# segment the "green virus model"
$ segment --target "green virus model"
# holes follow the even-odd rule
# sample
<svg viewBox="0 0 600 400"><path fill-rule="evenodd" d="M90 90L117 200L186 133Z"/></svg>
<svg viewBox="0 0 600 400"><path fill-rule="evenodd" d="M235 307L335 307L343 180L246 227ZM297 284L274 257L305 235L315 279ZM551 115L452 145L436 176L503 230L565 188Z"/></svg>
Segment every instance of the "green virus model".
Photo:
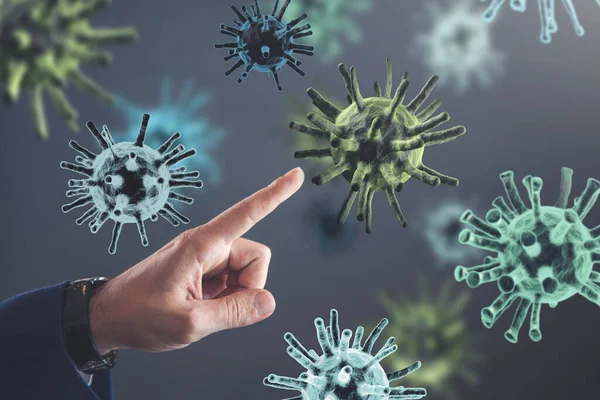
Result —
<svg viewBox="0 0 600 400"><path fill-rule="evenodd" d="M31 1L23 0L7 2L9 6L1 7L0 12L4 10L0 27L0 83L5 93L5 99L10 103L15 103L19 98L22 91L30 91L35 128L38 134L43 138L47 138L49 134L44 109L43 96L46 91L55 106L70 128L74 131L78 131L77 112L67 98L65 92L66 83L71 82L100 99L109 103L113 101L112 96L79 69L84 62L105 65L111 61L110 54L96 50L100 45L111 43L125 43L136 39L136 34L133 28L93 29L88 20L101 9L110 4L110 0L59 0Z"/></svg>
<svg viewBox="0 0 600 400"><path fill-rule="evenodd" d="M541 206L540 197L543 181L538 177L527 176L522 180L533 208L526 207L514 182L512 170L500 174L511 207L500 196L493 201L494 208L487 213L484 221L468 210L462 215L461 220L473 227L476 231L464 230L459 235L459 242L497 253L496 257L486 257L483 265L468 268L457 266L454 274L457 281L466 281L469 287L474 288L485 283L497 281L501 294L490 306L482 309L481 316L484 325L490 329L515 300L520 300L511 325L504 335L507 340L516 344L519 331L531 309L529 337L534 341L541 341L540 318L541 304L547 304L553 307L577 293L600 306L600 288L593 282L600 282L600 273L593 271L593 264L600 262L600 226L590 229L583 225L583 220L595 203L600 192L600 181L590 178L581 196L575 199L573 207L567 209L573 170L563 167L559 194L556 206Z"/></svg>
<svg viewBox="0 0 600 400"><path fill-rule="evenodd" d="M295 158L315 158L332 157L335 164L311 180L314 184L321 185L342 174L352 186L338 217L338 223L344 223L357 196L358 200L357 220L366 220L366 232L371 233L372 217L372 201L375 191L384 191L402 226L406 227L407 223L394 192L401 189L410 176L435 187L442 183L452 186L458 186L458 180L440 173L424 165L422 160L425 147L450 141L465 133L463 125L440 131L434 129L451 119L449 114L444 112L432 117L441 104L441 100L436 100L419 112L419 108L423 105L438 80L437 76L432 76L415 98L407 105L402 105L409 83L406 73L392 98L392 62L387 58L387 77L383 94L379 83L375 82L375 97L364 98L361 94L354 66L348 72L344 64L339 65L351 104L341 110L311 87L306 92L324 116L308 113L307 118L316 128L309 127L292 121L289 128L317 138L328 140L330 144L328 148L304 150L295 153Z"/></svg>
<svg viewBox="0 0 600 400"><path fill-rule="evenodd" d="M457 295L453 295L451 281L441 285L440 294L436 299L428 289L420 290L420 297L416 299L402 298L395 298L385 291L380 292L379 298L389 313L392 321L389 326L390 331L396 337L399 351L384 360L383 365L392 369L401 368L417 356L424 362L418 374L406 376L406 384L427 387L431 396L452 399L460 398L454 385L459 379L471 385L478 383L477 373L472 369L480 362L481 356L472 352L473 337L469 333L463 311L468 303L468 294L464 291Z"/></svg>
<svg viewBox="0 0 600 400"><path fill-rule="evenodd" d="M356 329L352 346L350 346L351 330L347 329L340 333L337 310L332 309L330 313L330 325L326 328L322 318L315 319L318 340L323 353L320 357L313 349L309 351L290 333L285 333L284 338L289 345L287 353L308 371L296 378L286 377L271 374L262 382L266 385L280 389L300 391L301 395L291 398L301 400L354 400L397 399L421 399L428 393L424 388L389 387L389 382L397 380L406 376L420 368L422 364L418 361L408 367L392 373L385 373L379 362L397 350L397 345L392 345L394 338L389 338L382 348L373 356L372 351L375 343L388 323L388 319L383 319L362 344L364 329L361 325Z"/></svg>

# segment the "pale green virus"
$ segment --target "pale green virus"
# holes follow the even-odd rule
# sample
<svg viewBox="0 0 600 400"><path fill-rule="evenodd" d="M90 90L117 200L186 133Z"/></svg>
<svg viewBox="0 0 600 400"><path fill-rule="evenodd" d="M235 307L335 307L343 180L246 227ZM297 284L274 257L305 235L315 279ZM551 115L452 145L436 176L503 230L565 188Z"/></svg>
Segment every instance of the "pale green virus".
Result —
<svg viewBox="0 0 600 400"><path fill-rule="evenodd" d="M486 257L483 265L468 268L457 266L454 274L457 281L466 281L470 288L474 288L485 283L497 281L501 294L491 305L482 309L481 316L484 325L490 329L515 300L520 300L511 325L504 335L507 340L516 344L519 331L531 309L529 337L534 341L541 341L540 314L542 303L553 307L577 293L600 306L600 289L594 282L600 282L600 273L593 271L593 265L600 262L600 226L590 229L583 224L583 220L595 203L600 192L600 181L590 178L581 196L576 198L572 207L567 209L571 186L573 170L563 167L559 194L556 206L541 206L540 197L543 181L538 177L527 176L522 180L533 208L526 207L514 182L512 170L500 175L511 206L500 196L493 201L494 207L486 214L485 221L475 216L470 209L464 213L460 220L473 227L476 231L464 230L459 235L459 242L497 253L497 257Z"/></svg>
<svg viewBox="0 0 600 400"><path fill-rule="evenodd" d="M355 68L351 67L349 73L343 63L339 66L351 104L340 109L313 88L306 90L313 103L325 116L308 113L307 118L316 128L309 127L292 121L290 127L298 132L329 141L329 147L295 152L295 158L315 158L332 157L335 164L312 179L313 184L322 185L341 175L352 185L338 217L338 223L344 223L355 200L358 196L357 220L366 222L366 231L370 234L372 225L372 202L375 191L384 191L402 226L406 227L407 223L394 192L402 189L404 183L412 177L432 186L437 186L441 183L457 187L458 180L440 173L424 165L422 160L425 147L448 142L465 133L464 125L438 131L434 129L451 119L449 114L444 112L432 117L441 104L441 100L435 100L421 111L419 109L427 99L438 81L438 76L431 77L415 98L406 105L402 105L409 85L406 73L392 98L392 62L387 58L387 78L383 93L378 81L375 85L375 97L364 98L360 91Z"/></svg>
<svg viewBox="0 0 600 400"><path fill-rule="evenodd" d="M433 396L450 399L460 398L454 384L460 379L470 385L478 384L478 376L474 368L481 363L482 357L473 351L474 338L468 331L464 311L469 299L467 292L463 291L456 295L452 294L452 282L447 282L441 286L439 297L435 298L427 287L421 287L419 298L414 299L403 297L395 298L386 291L379 292L379 298L389 313L392 321L389 326L391 332L396 337L399 351L384 360L383 365L392 369L399 368L417 356L424 362L418 374L413 374L406 377L406 384L427 387Z"/></svg>
<svg viewBox="0 0 600 400"><path fill-rule="evenodd" d="M420 368L422 364L418 361L407 367L392 373L386 373L379 362L396 351L398 346L392 344L395 339L391 336L376 354L372 355L373 348L381 333L389 322L384 317L362 344L364 329L361 325L356 329L352 346L350 346L351 330L347 329L340 333L337 310L332 309L330 313L330 324L327 328L322 318L315 319L318 340L323 353L320 357L314 350L308 350L289 332L283 336L289 345L287 353L308 371L295 378L287 377L271 374L262 381L265 385L280 389L298 391L302 393L290 399L305 400L375 400L398 399L421 399L428 393L424 388L390 387L389 383L405 377Z"/></svg>
<svg viewBox="0 0 600 400"><path fill-rule="evenodd" d="M137 35L133 28L94 29L88 19L110 4L110 0L56 0L34 1L8 1L3 7L0 3L0 10L3 14L0 29L0 83L5 93L5 99L10 103L15 103L19 98L22 91L30 91L35 128L38 134L43 138L47 138L49 134L44 109L43 94L47 92L55 106L72 131L78 131L77 112L66 96L65 87L70 82L106 102L110 103L114 100L111 95L80 70L82 64L87 63L106 65L112 60L110 54L97 50L100 45L111 43L126 43L134 40Z"/></svg>

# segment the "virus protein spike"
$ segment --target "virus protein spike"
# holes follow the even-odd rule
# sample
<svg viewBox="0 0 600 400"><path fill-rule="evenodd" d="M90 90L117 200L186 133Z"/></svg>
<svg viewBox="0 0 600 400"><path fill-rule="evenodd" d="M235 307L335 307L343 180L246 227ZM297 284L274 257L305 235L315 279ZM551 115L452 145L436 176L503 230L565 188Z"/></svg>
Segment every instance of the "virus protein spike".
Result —
<svg viewBox="0 0 600 400"><path fill-rule="evenodd" d="M280 389L297 391L302 394L292 398L297 400L370 399L420 399L426 396L427 392L424 388L390 387L390 382L401 378L417 370L421 366L418 361L407 368L387 374L379 362L397 350L397 345L392 345L394 338L390 338L375 355L371 355L371 348L388 321L385 317L369 336L365 344L361 344L363 332L362 326L357 328L352 346L350 346L351 330L347 329L340 331L337 310L332 309L330 313L330 324L326 327L322 318L315 319L318 341L324 354L320 357L312 350L308 351L291 333L285 333L284 338L289 345L287 353L308 371L295 378L271 374L262 381L265 385Z"/></svg>
<svg viewBox="0 0 600 400"><path fill-rule="evenodd" d="M464 134L467 130L462 126L441 130L434 130L450 119L446 112L432 117L433 111L441 103L437 99L419 113L419 110L435 86L438 77L432 77L413 100L407 105L402 104L410 81L404 76L392 99L391 64L388 58L388 64L385 94L382 96L376 85L374 97L363 97L360 91L355 68L347 70L344 64L338 65L351 103L345 108L337 107L312 88L306 91L323 115L308 114L307 118L317 129L306 126L294 121L290 125L290 129L319 138L328 140L334 165L313 178L313 183L321 185L341 175L351 184L351 190L341 210L339 222L343 223L354 201L358 197L357 220L366 222L366 232L371 233L372 201L375 191L384 191L390 204L402 226L408 225L393 191L399 191L405 182L412 177L432 186L442 183L452 186L458 186L458 180L442 174L424 165L422 160L425 147L450 141ZM316 151L321 156L327 156L323 149L312 149L295 153L296 158L314 157Z"/></svg>
<svg viewBox="0 0 600 400"><path fill-rule="evenodd" d="M465 281L469 287L474 288L489 282L497 282L501 293L491 305L482 309L481 316L484 325L490 328L515 301L520 300L511 325L505 334L505 339L516 344L519 332L529 312L530 316L529 336L534 341L541 341L540 318L541 305L547 304L553 307L575 295L579 294L600 306L600 288L597 284L599 274L593 270L594 264L600 262L599 226L590 230L583 224L583 220L596 201L600 191L600 180L589 179L586 188L580 197L574 201L573 207L568 208L568 199L571 186L572 169L563 168L559 198L556 206L544 206L540 204L540 195L543 183L541 178L528 176L523 179L532 208L528 208L523 201L514 182L514 175L511 170L500 175L511 206L500 198L494 201L494 206L485 217L485 221L475 216L470 209L461 216L461 221L471 226L474 230L465 229L458 235L461 243L497 253L497 257L486 257L483 264L468 268L457 265L454 274L457 281Z"/></svg>
<svg viewBox="0 0 600 400"><path fill-rule="evenodd" d="M246 7L242 7L242 13L233 5L232 9L242 22L235 28L222 24L221 29L222 34L235 38L235 42L220 44L215 44L215 48L226 48L230 49L225 61L235 58L239 58L235 64L224 74L228 76L236 70L244 66L244 70L237 82L242 83L251 71L264 72L273 76L278 92L283 89L279 81L278 73L286 64L300 75L306 74L298 67L302 64L293 57L294 53L312 56L314 47L299 44L295 42L302 37L312 35L311 26L308 24L292 29L293 26L306 17L305 14L285 24L282 20L291 0L285 0L280 8L277 0L272 14L261 14L261 9L258 0L255 0L255 6L251 6L255 15L251 16L247 11Z"/></svg>
<svg viewBox="0 0 600 400"><path fill-rule="evenodd" d="M71 170L88 178L83 180L69 180L69 186L80 188L67 191L67 197L79 196L76 200L61 207L64 213L86 205L92 205L76 222L79 226L88 220L91 232L95 234L108 219L113 219L114 226L108 253L113 254L117 251L118 240L124 224L135 223L143 246L148 246L148 241L144 220L156 221L158 214L176 227L181 222L187 224L190 220L174 209L169 199L191 204L194 200L171 190L178 187L198 188L202 187L202 182L196 179L199 175L198 171L186 172L184 167L170 169L175 163L196 153L193 149L183 152L183 146L176 148L176 155L172 152L165 155L143 143L150 116L145 113L136 141L115 143L107 128L100 133L93 122L87 122L88 129L97 140L103 151L96 155L74 141L70 141L70 146L81 155L76 157L77 165L64 161L60 163L61 168ZM180 135L172 135L176 139Z"/></svg>

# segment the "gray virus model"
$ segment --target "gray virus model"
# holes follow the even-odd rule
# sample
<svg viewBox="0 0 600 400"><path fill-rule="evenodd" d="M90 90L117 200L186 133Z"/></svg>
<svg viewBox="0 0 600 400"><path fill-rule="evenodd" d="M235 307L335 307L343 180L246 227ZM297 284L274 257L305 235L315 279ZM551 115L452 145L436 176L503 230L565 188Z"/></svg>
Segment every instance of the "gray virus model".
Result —
<svg viewBox="0 0 600 400"><path fill-rule="evenodd" d="M203 184L201 180L193 180L199 177L199 171L187 172L185 167L170 169L177 163L196 154L194 149L185 150L184 145L179 145L169 151L174 142L182 135L176 131L171 137L155 150L144 144L149 115L144 114L139 133L135 142L125 142L115 143L107 127L103 125L103 129L100 133L92 121L88 121L86 125L102 149L101 153L95 154L73 140L69 142L69 146L80 154L74 159L79 165L64 161L60 163L61 167L89 177L82 180L69 180L68 185L77 188L66 192L67 197L81 196L76 200L61 207L64 214L75 208L93 204L76 222L80 226L90 218L89 226L92 233L96 233L109 218L115 221L109 250L110 255L115 253L123 224L136 223L143 247L148 246L148 241L144 224L145 220L157 221L159 215L176 227L181 223L187 224L191 221L175 209L169 200L174 200L192 205L194 199L172 191L172 189L186 187L201 188Z"/></svg>

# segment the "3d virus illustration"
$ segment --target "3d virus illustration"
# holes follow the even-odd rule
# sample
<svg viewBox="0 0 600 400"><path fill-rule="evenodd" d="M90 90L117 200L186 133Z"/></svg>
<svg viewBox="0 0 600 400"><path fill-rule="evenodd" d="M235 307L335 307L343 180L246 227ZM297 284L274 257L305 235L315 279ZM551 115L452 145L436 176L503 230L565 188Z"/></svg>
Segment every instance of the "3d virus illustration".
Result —
<svg viewBox="0 0 600 400"><path fill-rule="evenodd" d="M540 40L544 43L550 43L552 38L551 36L558 31L558 27L555 15L555 0L537 0L541 27ZM571 21L576 34L583 37L585 31L578 18L575 7L572 0L562 0L562 3L566 10ZM489 22L494 21L498 13L507 0L489 0L492 1L483 15L484 21ZM510 8L515 11L523 13L527 8L527 0L510 0ZM600 7L600 0L595 1Z"/></svg>
<svg viewBox="0 0 600 400"><path fill-rule="evenodd" d="M286 65L302 76L306 75L299 67L303 64L292 56L296 54L312 56L314 47L296 43L297 40L313 34L310 24L294 27L306 18L308 14L304 13L287 23L281 21L291 0L285 0L279 9L279 0L276 0L272 14L263 14L258 0L254 0L256 4L251 6L252 13L243 5L239 11L235 6L230 6L239 20L234 20L235 28L223 24L220 26L222 34L234 37L237 41L223 44L216 44L214 48L229 48L229 55L225 57L225 61L239 57L239 61L225 72L226 77L239 68L246 66L237 83L242 83L251 71L265 72L272 75L278 90L282 91L282 87L279 81L278 72Z"/></svg>
<svg viewBox="0 0 600 400"><path fill-rule="evenodd" d="M298 391L302 393L292 398L300 400L321 400L402 399L422 399L428 392L424 388L390 387L389 383L402 378L419 369L422 364L418 361L396 372L386 373L379 362L397 350L397 345L392 345L394 338L389 338L382 348L373 356L372 351L375 343L388 322L384 317L362 344L364 329L361 325L356 329L352 346L350 346L351 330L347 329L340 333L337 310L332 309L330 313L330 325L326 327L322 318L315 319L318 340L323 353L320 357L314 350L308 350L289 332L283 336L289 346L287 350L289 355L308 371L303 373L297 378L286 377L271 374L262 381L268 386L280 389Z"/></svg>
<svg viewBox="0 0 600 400"><path fill-rule="evenodd" d="M305 12L310 16L313 35L306 39L306 43L314 46L318 51L320 60L327 63L337 60L342 55L345 43L356 44L361 42L363 34L358 21L360 17L368 12L373 5L373 0L300 0L292 2L288 9L293 15Z"/></svg>
<svg viewBox="0 0 600 400"><path fill-rule="evenodd" d="M351 227L345 226L337 223L337 216L338 212L336 207L334 207L329 199L321 199L311 202L306 211L304 220L310 232L308 236L317 244L321 254L328 256L335 254L338 255L351 248L353 243L357 237L357 231Z"/></svg>
<svg viewBox="0 0 600 400"><path fill-rule="evenodd" d="M88 121L87 127L103 150L98 154L94 153L72 140L68 145L79 154L75 159L78 165L64 161L60 163L60 167L89 177L82 180L69 180L68 186L77 188L66 192L67 197L80 197L71 203L63 205L62 211L66 213L76 208L92 205L76 222L80 226L90 218L89 226L92 233L96 233L109 218L115 222L111 242L108 250L110 254L115 254L123 224L136 223L143 247L148 245L144 221L148 219L156 221L159 215L176 227L181 223L187 224L191 221L175 209L170 201L177 201L187 204L192 204L194 200L171 190L177 188L202 188L202 181L195 180L199 175L199 171L187 172L185 167L173 167L179 162L196 154L194 149L185 150L184 145L179 145L170 150L171 146L182 135L177 131L156 150L144 144L149 118L149 114L144 114L136 141L115 143L107 127L100 133L92 121Z"/></svg>
<svg viewBox="0 0 600 400"><path fill-rule="evenodd" d="M441 286L437 297L431 294L429 288L421 290L418 298L401 297L397 298L385 291L379 292L379 298L389 313L391 322L388 328L392 335L397 338L398 351L385 359L383 363L385 367L393 369L399 368L418 356L424 365L417 374L406 376L406 383L412 386L424 386L428 388L430 398L460 399L455 383L460 380L471 385L478 383L478 375L474 370L481 362L482 357L474 352L473 335L469 333L464 312L465 307L468 303L468 294L463 291L458 294L452 292L452 282L447 282Z"/></svg>
<svg viewBox="0 0 600 400"><path fill-rule="evenodd" d="M460 217L472 202L467 202L454 198L445 198L437 202L429 204L423 209L422 216L423 221L420 225L423 236L428 243L430 252L435 258L439 267L445 267L468 261L482 254L482 250L472 247L463 245L459 242L458 237L463 228Z"/></svg>
<svg viewBox="0 0 600 400"><path fill-rule="evenodd" d="M364 98L361 94L354 66L348 71L343 63L338 66L343 78L351 105L340 109L313 88L306 90L313 103L325 116L308 113L307 118L316 128L291 121L290 128L304 134L329 141L329 147L297 151L294 156L298 158L316 158L331 157L335 164L312 179L313 184L322 185L341 175L352 185L338 217L338 223L344 223L355 200L358 196L357 220L366 222L366 233L372 232L372 199L376 191L384 191L390 204L401 224L406 227L407 223L394 192L402 189L404 183L412 177L432 186L437 186L441 183L457 187L458 180L440 173L424 165L422 160L425 147L448 142L465 133L464 125L438 131L434 129L451 119L449 114L444 112L432 117L441 104L441 100L435 100L421 111L419 109L427 99L439 79L435 76L431 77L415 98L406 105L402 105L409 85L407 72L392 98L392 63L387 58L387 78L383 94L379 83L375 82L375 96Z"/></svg>
<svg viewBox="0 0 600 400"><path fill-rule="evenodd" d="M43 138L47 138L49 134L45 113L43 95L47 92L56 108L72 131L78 131L78 113L65 94L66 85L71 82L83 90L108 103L113 101L112 96L89 77L81 71L82 64L88 63L106 65L112 61L109 53L97 50L102 45L112 43L125 43L133 41L137 35L133 28L94 29L89 23L89 19L102 9L110 4L110 0L89 0L85 1L59 0L35 1L20 0L8 2L3 12L0 28L0 84L4 90L6 102L13 103L17 102L23 91L29 91L31 95L31 104L36 132Z"/></svg>
<svg viewBox="0 0 600 400"><path fill-rule="evenodd" d="M145 142L149 147L157 148L168 139L177 129L182 133L181 142L186 148L194 148L197 152L196 156L187 160L186 165L190 168L198 169L212 184L220 181L221 175L218 162L213 158L212 153L226 136L225 130L211 126L207 118L199 112L209 103L211 98L209 94L204 92L194 93L194 87L191 81L185 82L181 91L177 94L172 89L171 80L166 79L161 82L161 93L159 103L151 108L133 103L121 96L116 96L117 104L125 119L128 134L120 133L113 133L113 137L126 140L132 140L128 136L139 127L139 117L146 109L151 116L153 123L147 128Z"/></svg>
<svg viewBox="0 0 600 400"><path fill-rule="evenodd" d="M515 300L520 300L511 325L504 337L513 344L517 342L519 331L530 311L530 325L529 336L534 341L541 341L540 314L542 303L553 307L577 293L600 306L600 289L594 282L600 282L600 273L593 271L593 264L600 262L600 226L590 229L583 225L583 220L595 203L600 192L600 181L590 178L581 196L576 198L572 207L568 208L573 172L570 168L562 168L560 192L555 206L542 206L540 200L543 181L538 177L526 176L523 180L532 208L527 208L518 191L512 170L500 175L511 206L500 196L493 201L493 208L488 212L483 220L474 215L470 209L466 211L460 219L476 230L463 230L459 237L459 242L497 253L497 257L486 257L484 264L468 268L457 266L454 274L457 281L466 281L469 287L474 288L485 283L497 281L501 293L491 305L482 309L481 316L484 325L490 329Z"/></svg>
<svg viewBox="0 0 600 400"><path fill-rule="evenodd" d="M504 56L494 48L490 25L481 20L481 11L469 0L451 0L445 8L442 3L425 2L430 29L416 36L415 50L428 68L430 72L440 76L440 84L452 84L458 94L462 94L469 88L472 79L478 81L483 87L489 87L495 78L503 72Z"/></svg>

